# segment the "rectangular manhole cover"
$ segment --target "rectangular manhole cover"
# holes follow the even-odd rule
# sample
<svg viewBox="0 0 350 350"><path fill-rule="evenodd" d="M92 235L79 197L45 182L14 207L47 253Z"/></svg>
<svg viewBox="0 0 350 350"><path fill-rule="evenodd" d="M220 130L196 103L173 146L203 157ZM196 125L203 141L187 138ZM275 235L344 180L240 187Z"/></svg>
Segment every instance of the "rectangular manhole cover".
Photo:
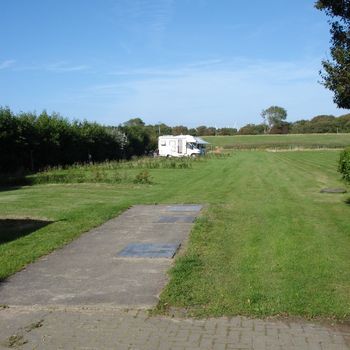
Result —
<svg viewBox="0 0 350 350"><path fill-rule="evenodd" d="M170 211L179 212L183 211L184 212L199 212L202 208L202 206L200 205L172 205L174 206L169 206L168 209Z"/></svg>
<svg viewBox="0 0 350 350"><path fill-rule="evenodd" d="M195 217L193 216L161 216L158 221L158 223L193 223L195 219Z"/></svg>
<svg viewBox="0 0 350 350"><path fill-rule="evenodd" d="M177 251L181 243L164 243L166 244L158 243L133 243L126 246L122 251L117 254L117 256L121 257L144 258L173 258Z"/></svg>

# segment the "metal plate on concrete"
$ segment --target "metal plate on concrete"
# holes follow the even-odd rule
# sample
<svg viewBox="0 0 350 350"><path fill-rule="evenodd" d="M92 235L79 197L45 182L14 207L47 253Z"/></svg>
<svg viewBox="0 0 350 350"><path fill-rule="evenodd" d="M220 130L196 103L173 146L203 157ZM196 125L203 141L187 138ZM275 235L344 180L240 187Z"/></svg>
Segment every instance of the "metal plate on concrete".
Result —
<svg viewBox="0 0 350 350"><path fill-rule="evenodd" d="M160 223L193 223L195 219L195 217L193 216L161 216L157 222Z"/></svg>
<svg viewBox="0 0 350 350"><path fill-rule="evenodd" d="M200 205L174 205L172 206L168 206L168 210L170 211L177 212L199 212L202 208L202 206Z"/></svg>
<svg viewBox="0 0 350 350"><path fill-rule="evenodd" d="M161 216L157 222L160 223L175 223L178 219L178 217L172 216Z"/></svg>
<svg viewBox="0 0 350 350"><path fill-rule="evenodd" d="M191 216L181 216L183 217L179 217L177 222L186 223L193 223L196 218L197 217Z"/></svg>
<svg viewBox="0 0 350 350"><path fill-rule="evenodd" d="M167 243L163 244L157 243L133 243L126 246L122 251L117 254L118 257L143 258L169 258L169 259L173 258L177 251L181 243Z"/></svg>

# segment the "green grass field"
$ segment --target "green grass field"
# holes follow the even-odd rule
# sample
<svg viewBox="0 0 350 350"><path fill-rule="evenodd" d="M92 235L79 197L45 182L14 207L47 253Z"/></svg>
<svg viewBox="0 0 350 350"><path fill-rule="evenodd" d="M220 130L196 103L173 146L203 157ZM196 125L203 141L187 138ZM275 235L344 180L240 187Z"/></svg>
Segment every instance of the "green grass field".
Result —
<svg viewBox="0 0 350 350"><path fill-rule="evenodd" d="M224 136L212 136L204 137L204 139L211 143L212 148L221 147L225 149L246 149L244 148L253 149L276 148L288 149L289 148L342 148L350 145L350 133L346 134L298 134L276 135L246 135Z"/></svg>
<svg viewBox="0 0 350 350"><path fill-rule="evenodd" d="M133 204L156 203L199 203L208 204L195 226L184 255L177 258L176 263L170 274L170 282L162 294L158 310L166 312L169 306L188 308L194 315L298 315L306 317L333 317L344 320L350 318L350 205L346 203L350 194L320 194L320 190L325 187L344 187L336 170L339 151L280 152L274 153L258 151L245 152L233 152L229 156L196 161L186 168L148 168L153 184L138 184L131 181L107 183L44 184L14 188L3 188L0 192L0 278L5 278L40 256L67 243L89 229L115 216ZM125 167L126 178L133 178L139 169ZM106 174L116 170L105 168Z"/></svg>

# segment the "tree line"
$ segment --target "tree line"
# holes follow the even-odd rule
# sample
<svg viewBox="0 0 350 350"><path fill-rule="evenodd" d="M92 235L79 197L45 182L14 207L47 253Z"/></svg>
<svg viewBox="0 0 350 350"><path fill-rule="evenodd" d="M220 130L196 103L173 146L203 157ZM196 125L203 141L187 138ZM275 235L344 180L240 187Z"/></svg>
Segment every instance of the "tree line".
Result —
<svg viewBox="0 0 350 350"><path fill-rule="evenodd" d="M196 136L234 135L287 133L343 133L350 132L350 114L337 117L330 115L317 116L309 120L301 120L291 123L285 121L287 113L282 107L273 106L262 112L263 122L259 124L248 124L239 129L229 127L225 128L208 127L203 125L196 128L190 128L180 125L171 127L163 123L147 126L141 118L134 118L117 126L104 126L94 122L69 120L56 113L49 114L45 111L38 115L34 113L14 113L8 108L0 107L0 173L11 173L15 171L36 170L42 169L48 166L67 165L77 163L96 162L125 159L150 153L157 149L157 140L159 135L170 135L189 134Z"/></svg>
<svg viewBox="0 0 350 350"><path fill-rule="evenodd" d="M57 113L48 114L45 110L39 114L28 112L14 113L7 107L0 107L0 173L5 173L21 172L29 170L34 171L50 166L69 165L76 163L97 162L112 160L129 159L134 156L139 156L151 153L157 148L159 134L174 134L212 135L219 134L228 135L235 134L238 130L227 128L219 129L202 126L195 129L189 129L183 126L170 127L165 124L153 125L147 125L139 118L134 118L117 126L105 126L92 122L75 120L71 121Z"/></svg>
<svg viewBox="0 0 350 350"><path fill-rule="evenodd" d="M267 109L262 111L261 115L263 119L261 123L257 124L249 123L238 129L229 127L225 128L218 128L211 126L200 126L196 128L188 128L182 125L173 127L168 126L164 124L160 124L155 126L147 126L153 129L153 133L165 135L169 135L190 134L194 136L219 136L242 135L273 134L290 134L319 133L350 133L350 114L346 114L338 117L331 115L318 115L309 120L300 120L293 122L286 122L287 111L281 107L276 106L272 106Z"/></svg>
<svg viewBox="0 0 350 350"><path fill-rule="evenodd" d="M124 158L129 158L134 155L143 155L151 146L150 137L146 130L128 124L118 127L106 127L94 122L82 121L70 121L56 113L49 114L45 111L38 115L34 113L23 113L15 114L8 108L0 108L0 173L9 173L43 169L48 166L67 165L76 163L97 162L108 160L118 160Z"/></svg>
<svg viewBox="0 0 350 350"><path fill-rule="evenodd" d="M269 134L293 134L316 133L350 133L350 114L346 114L338 117L331 115L321 115L313 117L311 120L300 120L293 122L283 122L278 125L273 126L267 130L265 123L257 124L248 124L239 129L238 134L245 135L252 135L268 133Z"/></svg>

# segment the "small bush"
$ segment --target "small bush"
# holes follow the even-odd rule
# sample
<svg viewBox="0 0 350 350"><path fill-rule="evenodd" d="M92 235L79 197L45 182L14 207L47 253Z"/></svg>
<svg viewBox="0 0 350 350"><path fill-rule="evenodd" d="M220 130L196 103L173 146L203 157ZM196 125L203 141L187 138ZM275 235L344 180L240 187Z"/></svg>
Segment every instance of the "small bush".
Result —
<svg viewBox="0 0 350 350"><path fill-rule="evenodd" d="M112 173L111 182L114 183L118 183L122 182L122 177L118 172L114 172Z"/></svg>
<svg viewBox="0 0 350 350"><path fill-rule="evenodd" d="M67 183L71 182L71 177L67 174L44 173L43 173L39 173L34 177L32 179L33 184L39 184L58 183Z"/></svg>
<svg viewBox="0 0 350 350"><path fill-rule="evenodd" d="M144 170L137 174L134 180L135 183L146 184L150 184L151 182L151 177L148 171L146 170Z"/></svg>
<svg viewBox="0 0 350 350"><path fill-rule="evenodd" d="M342 175L342 177L346 182L350 183L350 148L348 148L341 152L339 161L338 166L338 170Z"/></svg>
<svg viewBox="0 0 350 350"><path fill-rule="evenodd" d="M102 182L106 179L106 175L104 170L103 169L99 169L97 168L92 170L92 174L91 181L94 182L98 183Z"/></svg>

